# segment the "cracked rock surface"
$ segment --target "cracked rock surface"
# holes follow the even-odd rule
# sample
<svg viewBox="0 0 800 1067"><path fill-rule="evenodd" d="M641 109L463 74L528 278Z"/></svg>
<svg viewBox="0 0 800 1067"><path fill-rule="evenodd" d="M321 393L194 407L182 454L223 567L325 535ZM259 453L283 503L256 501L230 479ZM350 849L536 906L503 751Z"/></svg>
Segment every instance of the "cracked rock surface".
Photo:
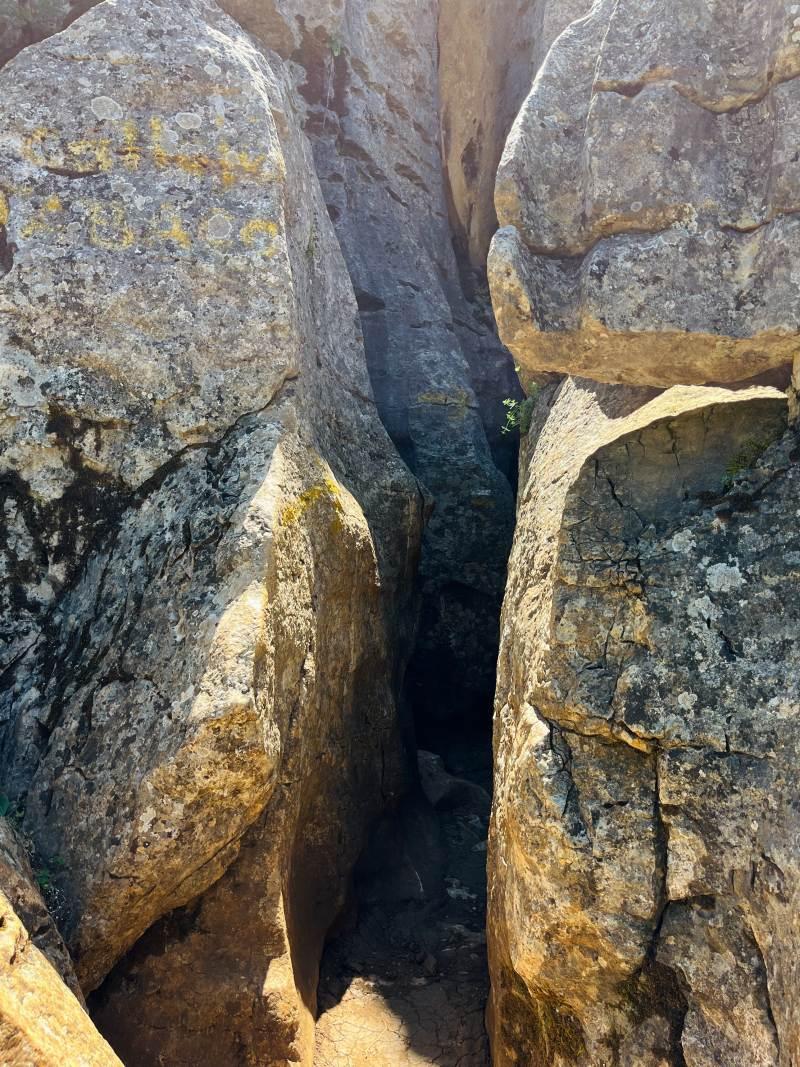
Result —
<svg viewBox="0 0 800 1067"><path fill-rule="evenodd" d="M540 397L524 476L504 614L495 725L495 797L490 842L489 946L492 975L490 1022L495 1063L589 1064L790 1065L798 1056L797 927L799 849L795 771L800 740L796 653L800 548L797 533L798 440L785 426L786 399L775 391L674 388L662 394L571 379Z"/></svg>
<svg viewBox="0 0 800 1067"><path fill-rule="evenodd" d="M283 64L207 0L165 6L152 0L109 0L71 24L66 31L19 53L0 73L5 118L0 141L3 234L11 254L0 287L3 418L0 427L0 474L6 518L0 555L3 569L2 783L63 899L62 928L84 991L92 991L149 927L150 933L104 989L98 1020L125 1060L197 1064L202 1053L218 1064L306 1056L312 1039L317 963L367 827L404 781L394 680L407 656L421 510L418 489L380 424L367 372L355 296L321 194L293 89ZM156 984L172 984L173 997L151 999ZM67 70L72 91L53 96Z"/></svg>
<svg viewBox="0 0 800 1067"><path fill-rule="evenodd" d="M489 273L501 337L529 371L571 373L610 383L661 385L741 381L791 364L797 328L798 284L792 268L800 250L797 141L800 47L796 6L786 0L716 4L651 0L600 0L583 19L573 22L553 45L510 134L497 177L496 202L500 225L490 257Z"/></svg>
<svg viewBox="0 0 800 1067"><path fill-rule="evenodd" d="M422 600L419 634L408 687L423 716L433 721L461 720L483 714L493 692L498 619L513 524L513 499L508 479L514 474L515 453L501 430L505 417L502 399L519 393L511 359L496 337L484 283L466 277L453 252L440 144L439 78L449 58L439 53L439 5L411 0L327 0L309 5L305 0L224 0L223 6L263 42L286 56L305 107L304 128L311 142L322 189L356 291L370 375L380 415L402 457L420 481L432 511L425 530L420 572ZM499 154L503 135L496 131L491 148ZM450 99L456 100L456 84L449 84Z"/></svg>

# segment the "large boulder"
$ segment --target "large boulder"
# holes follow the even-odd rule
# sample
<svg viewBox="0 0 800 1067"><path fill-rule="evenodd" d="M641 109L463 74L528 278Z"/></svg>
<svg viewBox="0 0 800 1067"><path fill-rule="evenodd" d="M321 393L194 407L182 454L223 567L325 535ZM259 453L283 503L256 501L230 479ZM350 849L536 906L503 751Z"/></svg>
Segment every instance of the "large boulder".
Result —
<svg viewBox="0 0 800 1067"><path fill-rule="evenodd" d="M21 52L2 72L0 155L5 271L0 283L2 387L7 410L0 428L0 457L6 521L3 542L2 780L24 808L24 826L63 897L63 927L84 990L91 990L154 922L188 904L191 912L159 935L158 956L180 997L204 1020L204 1050L217 1063L239 1063L242 1047L267 1060L283 1041L301 1058L310 1041L316 962L368 824L402 785L402 755L394 696L410 638L413 576L420 536L420 493L380 424L367 373L356 300L322 197L285 67L207 0L165 6L153 0L108 0L44 43ZM198 1062L189 1006L168 1031L142 1028L141 1049ZM69 93L52 95L66 67L76 73ZM103 1023L118 1029L110 997ZM218 918L190 937L207 912Z"/></svg>
<svg viewBox="0 0 800 1067"><path fill-rule="evenodd" d="M489 947L493 982L490 1021L495 1064L685 1064L694 1067L791 1064L800 1049L798 982L800 839L797 822L800 697L796 634L800 625L800 536L796 519L800 450L795 433L785 434L786 400L774 390L672 389L662 394L570 380L539 400L524 478L504 612L495 724L496 788L490 843Z"/></svg>
<svg viewBox="0 0 800 1067"><path fill-rule="evenodd" d="M381 416L401 454L424 486L434 512L426 532L422 566L423 610L410 690L423 721L482 716L492 693L497 624L513 523L513 503L508 482L516 476L514 438L504 434L505 399L520 395L510 355L497 339L482 276L475 281L453 252L448 205L460 201L452 217L461 246L461 215L476 201L474 258L481 268L496 221L492 204L494 174L506 134L530 79L530 49L521 37L508 72L482 44L482 69L465 79L478 90L465 105L457 86L461 58L474 53L471 45L487 24L503 47L516 14L504 0L493 18L464 19L451 7L398 3L345 4L336 0L221 0L221 6L267 47L281 54L304 102L303 125L312 142L328 211L333 219L357 293L370 373ZM53 33L75 15L68 4L12 2L9 10L29 27L28 41ZM473 134L472 110L484 116L479 163L458 174L455 156ZM441 124L452 131L452 147L441 152ZM459 683L439 685L443 664ZM444 173L452 163L451 196L446 199ZM134 136L134 152L153 143L149 128L140 147ZM488 78L498 83L490 100L485 91ZM441 118L437 95L439 71L443 90ZM238 148L223 137L232 162ZM172 216L156 226L169 233Z"/></svg>
<svg viewBox="0 0 800 1067"><path fill-rule="evenodd" d="M423 602L417 649L408 689L422 723L484 718L492 697L499 612L513 524L513 499L506 474L514 474L513 442L500 432L506 415L502 400L518 393L511 359L497 340L486 301L465 299L471 288L462 277L453 250L444 185L437 90L438 74L437 6L409 0L375 0L367 4L296 0L224 0L223 6L264 42L287 56L306 107L305 128L312 143L324 197L354 283L362 320L369 371L381 417L401 454L433 500L433 512L425 533L421 570Z"/></svg>
<svg viewBox="0 0 800 1067"><path fill-rule="evenodd" d="M514 125L498 172L496 203L500 226L490 258L490 278L500 334L523 366L530 371L578 374L600 381L660 385L742 381L791 364L798 332L798 281L791 267L800 250L796 143L800 95L800 21L791 0L700 5L691 0L598 0L587 17L573 23L554 44Z"/></svg>

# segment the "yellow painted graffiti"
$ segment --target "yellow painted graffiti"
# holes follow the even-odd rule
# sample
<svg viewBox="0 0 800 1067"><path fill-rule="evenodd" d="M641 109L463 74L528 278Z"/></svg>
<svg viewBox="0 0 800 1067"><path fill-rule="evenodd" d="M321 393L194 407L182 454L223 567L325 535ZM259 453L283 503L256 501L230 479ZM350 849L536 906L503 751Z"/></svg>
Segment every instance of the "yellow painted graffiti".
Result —
<svg viewBox="0 0 800 1067"><path fill-rule="evenodd" d="M278 247L273 241L280 231L277 222L259 217L245 221L237 231L237 219L226 211L215 211L210 217L188 223L177 208L166 205L159 208L148 218L137 217L132 220L128 217L126 204L119 202L98 201L79 198L67 205L72 209L65 219L65 206L60 196L53 194L42 201L39 207L32 211L20 229L21 237L28 239L42 234L53 240L63 239L66 233L65 224L68 218L74 223L84 218L87 225L86 237L92 246L108 251L126 250L135 244L145 247L158 247L170 240L183 249L188 249L198 240L215 248L230 247L237 240L244 253L263 257L273 257ZM0 225L7 225L10 213L8 198L0 191Z"/></svg>
<svg viewBox="0 0 800 1067"><path fill-rule="evenodd" d="M167 225L165 228L159 231L161 237L174 241L184 248L189 248L191 244L191 240L189 235L183 226L179 215L175 212L167 212L165 221Z"/></svg>
<svg viewBox="0 0 800 1067"><path fill-rule="evenodd" d="M208 177L227 188L245 180L269 182L283 179L284 172L280 159L272 170L267 154L252 154L242 150L234 150L225 142L218 143L213 152L177 150L171 147L162 117L152 116L147 124L144 138L136 121L127 120L117 125L109 136L76 139L65 143L57 130L43 126L37 127L24 136L21 155L30 163L39 168L89 174L111 171L118 160L129 171L137 171L147 157L157 169L176 169L196 178Z"/></svg>
<svg viewBox="0 0 800 1067"><path fill-rule="evenodd" d="M124 164L128 170L137 171L141 161L141 151L138 128L135 122L129 120L123 123L122 132L123 145L120 151Z"/></svg>
<svg viewBox="0 0 800 1067"><path fill-rule="evenodd" d="M254 218L245 223L239 231L239 238L246 247L254 247L259 243L259 239L264 238L269 242L263 250L265 256L272 256L275 250L271 242L278 232L278 227L274 221L262 218Z"/></svg>

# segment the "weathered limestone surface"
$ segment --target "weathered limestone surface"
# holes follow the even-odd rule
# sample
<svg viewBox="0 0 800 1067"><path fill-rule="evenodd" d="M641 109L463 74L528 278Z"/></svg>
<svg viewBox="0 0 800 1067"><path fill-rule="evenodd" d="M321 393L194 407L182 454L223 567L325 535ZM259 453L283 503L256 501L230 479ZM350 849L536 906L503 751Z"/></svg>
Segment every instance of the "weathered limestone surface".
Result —
<svg viewBox="0 0 800 1067"><path fill-rule="evenodd" d="M83 1003L83 997L73 969L72 961L42 894L27 851L19 834L6 819L0 817L0 887L12 909L24 925L37 949L43 954L77 998ZM46 869L39 873L39 880L48 886L53 873Z"/></svg>
<svg viewBox="0 0 800 1067"><path fill-rule="evenodd" d="M6 259L0 284L2 413L0 453L6 522L2 544L4 688L0 694L3 787L24 805L24 826L44 863L59 860L55 883L64 900L63 928L84 990L92 989L152 924L168 913L151 966L169 974L174 996L167 1028L132 979L106 997L102 1021L129 1057L121 1021L149 1007L136 1036L136 1062L262 1062L282 1048L293 1063L309 1056L317 959L368 824L403 782L395 694L409 639L411 584L420 538L420 494L379 421L366 369L356 301L322 197L284 66L207 0L165 6L152 0L108 0L47 41L20 53L2 71L0 167ZM71 92L53 95L68 70Z"/></svg>
<svg viewBox="0 0 800 1067"><path fill-rule="evenodd" d="M490 1017L494 1064L660 1064L791 1065L800 1053L798 979L800 836L796 813L800 710L797 655L800 547L797 519L800 447L795 433L783 434L787 404L777 391L675 388L663 394L570 380L539 399L524 478L504 612L495 727L495 799L490 842L489 944L493 986Z"/></svg>
<svg viewBox="0 0 800 1067"><path fill-rule="evenodd" d="M72 20L92 6L98 0L0 0L0 65L12 57L22 48L62 29Z"/></svg>
<svg viewBox="0 0 800 1067"><path fill-rule="evenodd" d="M225 0L220 4L265 45L282 55L307 106L303 124L314 146L317 170L358 297L370 374L383 421L401 453L430 496L434 512L426 530L422 569L423 611L410 689L428 719L462 718L491 700L499 609L513 522L513 504L507 480L514 476L515 442L503 434L505 398L520 395L511 359L497 338L482 274L483 259L496 223L490 195L504 137L530 80L530 43L519 26L542 18L537 5L521 19L498 4L497 18L464 19L445 4L439 28L437 5L321 1L311 4L288 0ZM485 159L462 175L456 196L479 200L480 270L477 279L453 255L441 146L441 122L452 128L459 143L475 109L486 109ZM456 85L459 57L468 55L480 23L505 40L518 39L509 71L495 65L482 42L483 71L464 80L476 89L465 107ZM40 38L58 27L61 14L40 1L24 14ZM436 687L442 664L452 665L461 685ZM180 391L170 400L182 423L193 421ZM207 430L198 423L174 427L184 440ZM488 77L498 82L491 101L477 92ZM455 49L448 50L454 17L459 26ZM440 114L437 94L440 70L445 90ZM224 140L232 165L238 147ZM270 383L260 381L253 393L267 391ZM156 228L170 231L169 217ZM245 357L238 373L247 375ZM149 420L147 403L140 416Z"/></svg>
<svg viewBox="0 0 800 1067"><path fill-rule="evenodd" d="M80 1002L64 983L47 958L37 947L11 906L5 894L0 889L0 970L2 974L0 985L0 1056L7 1067L59 1067L67 1062L83 1067L121 1067L121 1062L97 1030Z"/></svg>
<svg viewBox="0 0 800 1067"><path fill-rule="evenodd" d="M510 474L514 450L500 432L505 416L502 399L519 392L510 358L497 339L485 300L466 300L452 246L444 189L437 96L437 5L410 0L302 3L296 0L225 0L223 6L266 43L288 56L307 107L305 128L312 142L322 188L355 288L361 314L370 374L382 418L400 452L432 498L434 509L425 534L421 572L423 599L420 633L409 688L425 719L464 719L471 709L483 709L493 690L497 623L513 523L513 503L509 486L496 461ZM451 686L437 684L447 675L458 680Z"/></svg>
<svg viewBox="0 0 800 1067"><path fill-rule="evenodd" d="M438 33L439 47L439 87L441 118L441 142L450 213L456 238L465 248L471 265L483 273L490 242L498 226L494 202L496 172L509 131L527 94L534 76L553 42L566 26L589 11L591 0L467 0L440 0Z"/></svg>
<svg viewBox="0 0 800 1067"><path fill-rule="evenodd" d="M56 1067L65 1063L73 1063L82 1067L119 1067L120 1061L97 1031L85 1011L70 959L41 895L26 852L18 836L5 819L0 819L0 1061L7 1067Z"/></svg>
<svg viewBox="0 0 800 1067"><path fill-rule="evenodd" d="M491 239L497 227L494 199L495 176L507 135L533 80L534 26L541 17L541 3L521 4L515 0L440 0L438 24L441 143L450 214L456 239L462 244L473 267L483 271Z"/></svg>
<svg viewBox="0 0 800 1067"><path fill-rule="evenodd" d="M573 23L552 47L510 134L497 179L496 204L501 226L490 257L490 279L501 336L527 370L574 373L602 381L659 385L741 381L792 363L798 327L798 283L792 268L800 250L796 146L800 93L800 22L790 0L715 4L629 0L599 0L587 17Z"/></svg>

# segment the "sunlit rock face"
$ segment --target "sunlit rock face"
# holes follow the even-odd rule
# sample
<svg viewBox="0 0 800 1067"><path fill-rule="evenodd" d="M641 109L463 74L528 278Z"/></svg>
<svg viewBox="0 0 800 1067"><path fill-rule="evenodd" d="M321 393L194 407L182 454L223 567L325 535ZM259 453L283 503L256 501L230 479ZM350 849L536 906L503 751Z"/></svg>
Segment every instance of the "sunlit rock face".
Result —
<svg viewBox="0 0 800 1067"><path fill-rule="evenodd" d="M563 34L550 50L509 138L498 175L496 205L501 226L490 257L490 278L501 336L527 370L576 374L607 382L659 385L739 381L791 365L797 338L798 283L793 268L800 248L796 151L800 56L797 14L789 0L708 4L602 0Z"/></svg>
<svg viewBox="0 0 800 1067"><path fill-rule="evenodd" d="M513 501L508 479L514 472L514 442L500 431L506 418L502 400L519 392L511 359L496 337L485 291L477 293L468 262L454 255L441 150L439 78L446 62L439 44L443 14L434 3L390 0L307 3L295 0L225 0L223 5L263 42L286 56L305 107L304 127L311 142L324 197L355 286L371 378L380 415L400 453L419 480L433 513L426 528L420 574L423 598L418 640L407 691L421 721L435 726L484 717L493 692L498 619L513 524ZM460 52L467 55L470 20L463 21Z"/></svg>
<svg viewBox="0 0 800 1067"><path fill-rule="evenodd" d="M553 42L510 134L498 173L495 202L500 223L488 262L499 332L527 373L542 382L521 473L522 488L503 617L495 719L496 790L490 848L489 941L493 987L489 1016L495 1064L790 1065L798 1055L797 942L797 788L792 771L798 748L796 486L800 456L796 435L797 397L772 390L695 388L758 379L785 389L797 351L795 115L800 53L798 14L789 3L708 5L598 1ZM578 376L554 385L548 372Z"/></svg>
<svg viewBox="0 0 800 1067"><path fill-rule="evenodd" d="M42 895L42 886L49 890L49 871L34 872L22 838L9 821L0 817L0 1014L0 1058L6 1067L53 1067L70 1061L92 1067L121 1067L121 1062L96 1030L87 1013L68 953Z"/></svg>
<svg viewBox="0 0 800 1067"><path fill-rule="evenodd" d="M368 823L403 782L395 694L411 626L412 577L420 539L420 494L378 419L368 377L354 292L328 217L286 69L213 4L198 0L166 6L147 0L110 0L47 41L20 52L2 71L0 162L3 240L0 461L3 494L2 782L24 808L23 826L40 856L59 860L54 879L63 898L63 928L83 989L90 990L153 923L217 885L201 906L215 916L193 942L185 919L173 950L165 934L158 939L158 966L171 973L175 1016L163 1030L155 1010L137 1033L140 1054L197 1061L195 1017L203 1017L203 1054L233 1064L244 1046L263 1059L280 1047L302 1057L311 1037L316 962ZM119 1022L148 1004L143 987L140 998L107 999L102 1023L130 1056ZM70 92L52 93L70 70Z"/></svg>
<svg viewBox="0 0 800 1067"><path fill-rule="evenodd" d="M796 658L800 546L796 516L800 450L795 433L785 434L786 400L774 390L672 389L663 393L570 380L540 397L524 477L504 612L495 727L496 790L490 845L489 940L493 987L489 1018L495 1064L790 1064L798 1051L797 892L800 852L796 818L800 704Z"/></svg>
<svg viewBox="0 0 800 1067"><path fill-rule="evenodd" d="M471 264L483 271L492 237L498 226L494 202L496 173L508 133L529 91L532 80L551 45L567 25L589 12L592 0L536 0L527 4L513 0L439 0L439 103L441 114L441 143L449 207L455 236Z"/></svg>

